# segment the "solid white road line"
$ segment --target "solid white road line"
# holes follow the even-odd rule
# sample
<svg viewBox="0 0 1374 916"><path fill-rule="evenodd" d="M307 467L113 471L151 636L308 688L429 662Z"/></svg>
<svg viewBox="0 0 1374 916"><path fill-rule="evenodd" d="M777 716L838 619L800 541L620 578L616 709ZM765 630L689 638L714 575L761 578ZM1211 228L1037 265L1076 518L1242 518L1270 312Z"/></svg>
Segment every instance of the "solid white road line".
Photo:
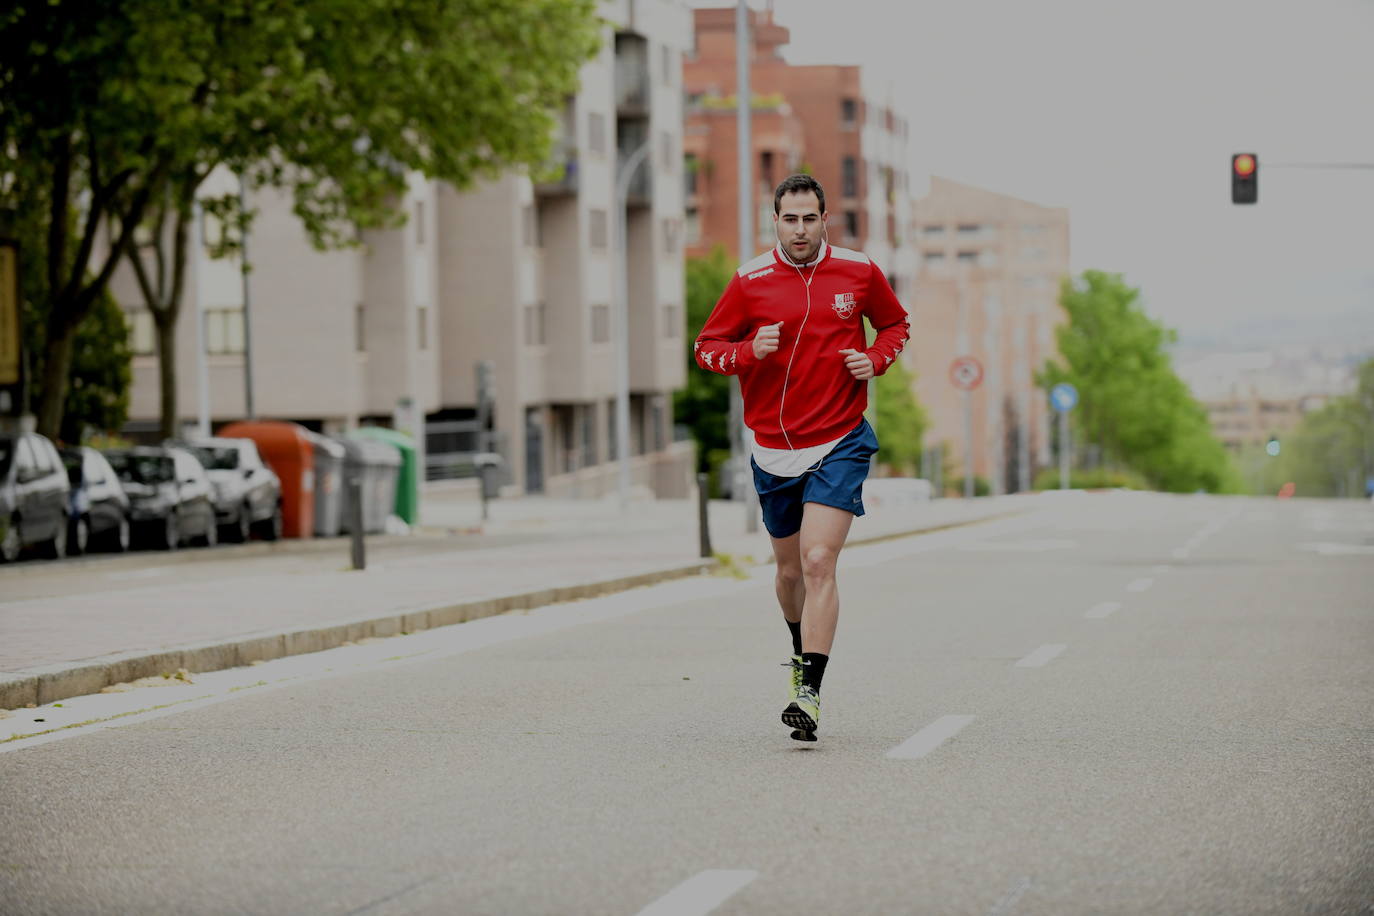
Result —
<svg viewBox="0 0 1374 916"><path fill-rule="evenodd" d="M697 916L709 913L731 896L757 878L759 872L750 870L713 870L701 871L640 911L638 916Z"/></svg>
<svg viewBox="0 0 1374 916"><path fill-rule="evenodd" d="M1127 590L1133 592L1143 592L1147 590L1155 583L1153 578L1146 577L1135 580L1128 585Z"/></svg>
<svg viewBox="0 0 1374 916"><path fill-rule="evenodd" d="M1100 618L1104 618L1118 610L1122 607L1120 602L1109 601L1100 603L1094 606L1087 611L1084 616L1091 619Z"/></svg>
<svg viewBox="0 0 1374 916"><path fill-rule="evenodd" d="M1068 647L1063 644L1047 644L1040 647L1027 655L1015 663L1015 667L1042 667L1063 652Z"/></svg>
<svg viewBox="0 0 1374 916"><path fill-rule="evenodd" d="M909 759L922 758L936 749L973 721L975 717L970 715L946 715L930 724L898 746L889 751L886 756L895 759Z"/></svg>

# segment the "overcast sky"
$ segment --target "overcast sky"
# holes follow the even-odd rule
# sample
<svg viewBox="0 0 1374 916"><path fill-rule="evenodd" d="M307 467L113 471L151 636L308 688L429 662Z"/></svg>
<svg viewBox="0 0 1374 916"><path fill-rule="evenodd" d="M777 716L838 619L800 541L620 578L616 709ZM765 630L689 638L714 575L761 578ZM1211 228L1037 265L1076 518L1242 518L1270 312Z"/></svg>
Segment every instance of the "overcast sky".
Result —
<svg viewBox="0 0 1374 916"><path fill-rule="evenodd" d="M1278 169L1280 163L1374 162L1374 0L1158 0L1126 2L1115 0L774 0L775 19L791 31L788 62L858 64L891 82L896 106L912 120L911 148L914 169L1071 211L1071 268L1118 271L1141 290L1148 310L1187 338L1215 335L1254 321L1307 320L1314 328L1367 320L1374 329L1374 170ZM1229 202L1230 154L1252 150L1260 156L1260 203L1237 207ZM692 1L693 6L733 6L728 2Z"/></svg>

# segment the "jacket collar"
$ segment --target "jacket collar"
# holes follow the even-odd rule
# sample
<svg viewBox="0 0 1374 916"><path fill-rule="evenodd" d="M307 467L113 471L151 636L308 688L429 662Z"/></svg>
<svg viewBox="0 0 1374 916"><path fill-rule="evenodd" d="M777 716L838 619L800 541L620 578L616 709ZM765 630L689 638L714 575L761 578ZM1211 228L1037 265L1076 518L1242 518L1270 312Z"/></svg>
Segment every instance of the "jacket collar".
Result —
<svg viewBox="0 0 1374 916"><path fill-rule="evenodd" d="M785 265L803 268L809 268L817 265L826 259L831 250L827 242L823 239L814 258L805 264L796 264L785 252L781 244L775 246L775 255L779 262Z"/></svg>

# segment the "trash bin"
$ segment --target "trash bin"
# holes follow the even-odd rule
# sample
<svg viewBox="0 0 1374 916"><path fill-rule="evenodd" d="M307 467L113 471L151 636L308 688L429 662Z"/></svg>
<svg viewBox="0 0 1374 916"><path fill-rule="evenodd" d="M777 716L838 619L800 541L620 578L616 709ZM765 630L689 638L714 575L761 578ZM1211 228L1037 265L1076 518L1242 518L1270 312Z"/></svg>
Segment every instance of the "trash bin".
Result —
<svg viewBox="0 0 1374 916"><path fill-rule="evenodd" d="M331 439L315 433L307 433L314 452L314 465L316 486L314 504L314 532L316 536L333 537L340 535L343 504L345 451L343 447Z"/></svg>
<svg viewBox="0 0 1374 916"><path fill-rule="evenodd" d="M479 452L473 455L473 462L481 482L481 494L484 499L493 499L498 497L503 463L502 457L498 453L490 452Z"/></svg>
<svg viewBox="0 0 1374 916"><path fill-rule="evenodd" d="M409 435L383 427L366 426L349 433L349 437L379 441L392 446L400 453L400 465L396 479L395 496L391 512L410 525L416 525L418 518L418 501L419 475L418 458L414 441Z"/></svg>
<svg viewBox="0 0 1374 916"><path fill-rule="evenodd" d="M333 440L345 450L343 485L344 494L341 527L342 533L353 533L350 524L352 510L348 480L356 474L360 479L363 532L371 534L385 532L387 519L392 513L395 502L396 482L401 463L400 452L393 446L381 441L364 438L337 437Z"/></svg>
<svg viewBox="0 0 1374 916"><path fill-rule="evenodd" d="M315 450L309 437L314 435L298 424L279 421L240 421L229 424L218 431L216 435L228 438L246 438L254 441L261 456L280 478L284 538L311 538L315 528Z"/></svg>

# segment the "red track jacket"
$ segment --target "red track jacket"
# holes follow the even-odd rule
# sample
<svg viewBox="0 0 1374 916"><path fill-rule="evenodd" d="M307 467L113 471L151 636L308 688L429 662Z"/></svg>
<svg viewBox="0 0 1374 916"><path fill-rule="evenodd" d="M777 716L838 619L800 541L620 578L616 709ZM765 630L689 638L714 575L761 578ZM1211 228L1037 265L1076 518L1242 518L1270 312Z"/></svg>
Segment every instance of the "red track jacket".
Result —
<svg viewBox="0 0 1374 916"><path fill-rule="evenodd" d="M815 266L799 268L786 261L776 248L739 267L695 342L695 358L700 367L725 375L740 375L745 422L761 446L794 449L817 445L842 437L859 423L867 404L867 383L852 377L839 350L850 348L867 353L880 376L897 357L909 336L908 317L880 269L863 253L822 243ZM752 341L759 327L781 321L779 349L759 361L754 355ZM866 348L861 316L866 316L878 333L872 346Z"/></svg>

